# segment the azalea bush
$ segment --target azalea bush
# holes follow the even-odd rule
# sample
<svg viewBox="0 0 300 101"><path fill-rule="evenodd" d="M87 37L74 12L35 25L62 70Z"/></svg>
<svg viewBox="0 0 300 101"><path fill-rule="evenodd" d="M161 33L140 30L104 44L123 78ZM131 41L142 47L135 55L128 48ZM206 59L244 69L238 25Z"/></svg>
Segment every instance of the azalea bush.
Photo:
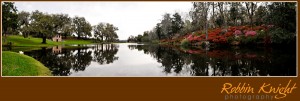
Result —
<svg viewBox="0 0 300 101"><path fill-rule="evenodd" d="M245 36L255 36L256 35L256 31L247 31L245 34Z"/></svg>
<svg viewBox="0 0 300 101"><path fill-rule="evenodd" d="M269 34L267 33L270 33L270 29L274 29L274 25L263 25L259 26L255 26L253 27L247 26L230 26L226 29L222 28L209 29L208 32L207 39L206 39L206 35L204 31L196 31L192 33L188 34L181 39L183 40L184 38L188 40L190 44L195 44L204 41L208 41L212 43L219 44L232 44L232 42L237 43L234 45L238 45L239 43L244 44L256 44L267 43L271 43L271 39ZM273 31L273 41L278 42L281 40L279 39L285 39L285 37L280 38L281 36L281 34L277 31Z"/></svg>
<svg viewBox="0 0 300 101"><path fill-rule="evenodd" d="M257 37L255 36L251 37L247 37L243 36L241 39L241 44L247 45L256 43L256 41Z"/></svg>
<svg viewBox="0 0 300 101"><path fill-rule="evenodd" d="M241 35L243 33L239 30L235 30L234 35Z"/></svg>

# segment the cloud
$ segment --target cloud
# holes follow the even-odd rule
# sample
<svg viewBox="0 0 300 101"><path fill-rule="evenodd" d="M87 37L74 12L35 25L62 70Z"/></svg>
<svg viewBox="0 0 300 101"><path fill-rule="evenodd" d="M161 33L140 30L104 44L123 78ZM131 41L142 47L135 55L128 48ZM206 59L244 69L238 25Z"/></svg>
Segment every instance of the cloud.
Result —
<svg viewBox="0 0 300 101"><path fill-rule="evenodd" d="M37 2L28 1L24 2L16 2L15 5L19 11L28 11L30 12L36 10L49 13L61 13L68 14L72 17L77 16L85 17L87 21L89 21L92 25L96 25L97 23L104 22L111 23L118 27L120 31L117 31L118 35L121 40L127 39L131 35L136 35L141 34L145 31L150 30L160 21L164 13L174 13L175 11L180 12L188 12L192 6L191 2Z"/></svg>

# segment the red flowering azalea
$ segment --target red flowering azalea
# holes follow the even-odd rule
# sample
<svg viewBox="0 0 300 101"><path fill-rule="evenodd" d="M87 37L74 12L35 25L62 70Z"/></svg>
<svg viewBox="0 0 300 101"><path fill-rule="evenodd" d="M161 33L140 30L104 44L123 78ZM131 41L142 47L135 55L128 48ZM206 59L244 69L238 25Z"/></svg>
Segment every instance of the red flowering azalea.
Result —
<svg viewBox="0 0 300 101"><path fill-rule="evenodd" d="M202 38L206 38L205 34L203 34L199 36Z"/></svg>
<svg viewBox="0 0 300 101"><path fill-rule="evenodd" d="M218 39L214 39L212 40L214 43L218 43L220 41Z"/></svg>
<svg viewBox="0 0 300 101"><path fill-rule="evenodd" d="M225 35L227 37L232 36L234 34L231 32L226 32Z"/></svg>

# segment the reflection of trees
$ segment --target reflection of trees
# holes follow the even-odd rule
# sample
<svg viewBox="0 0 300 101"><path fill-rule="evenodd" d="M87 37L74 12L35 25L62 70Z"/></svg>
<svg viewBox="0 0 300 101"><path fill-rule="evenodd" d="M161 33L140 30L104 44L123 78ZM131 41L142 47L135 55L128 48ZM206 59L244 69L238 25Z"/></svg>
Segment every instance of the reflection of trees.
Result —
<svg viewBox="0 0 300 101"><path fill-rule="evenodd" d="M29 52L24 52L25 54L30 56L36 59L42 63L51 70L53 75L62 76L66 76L71 74L70 69L72 69L75 71L83 71L90 63L92 59L91 55L91 51L87 50L87 48L79 48L75 50L73 49L63 49L61 53L59 54L57 54L53 53L51 49L42 48L42 50L36 50ZM77 52L77 53L75 52L76 50ZM75 53L77 54L72 54Z"/></svg>
<svg viewBox="0 0 300 101"><path fill-rule="evenodd" d="M163 68L164 72L168 74L173 72L177 74L182 74L187 71L182 71L184 67L188 67L190 71L184 74L188 74L198 76L255 76L264 75L262 76L271 75L296 75L296 61L295 52L288 52L277 50L278 52L268 50L260 49L250 49L246 48L242 49L223 49L216 51L212 50L205 52L194 52L199 54L193 54L187 53L175 47L164 46L154 45L128 45L129 49L138 49L139 51L143 50L145 54L146 53L150 53L151 56L157 60L157 62L161 63Z"/></svg>
<svg viewBox="0 0 300 101"><path fill-rule="evenodd" d="M88 47L82 48L78 48L64 49L63 48L61 53L56 53L51 51L53 50L51 49L42 48L41 50L36 50L28 52L24 52L24 54L28 55L36 59L42 63L51 70L53 75L62 76L66 76L71 74L71 69L75 71L76 72L80 71L84 71L88 65L89 66L91 63L91 61L95 61L99 63L100 64L108 64L112 63L119 58L115 56L118 51L118 49L117 45L111 44L106 44L104 45L97 45L91 48L86 48ZM94 56L92 56L93 51L94 52Z"/></svg>
<svg viewBox="0 0 300 101"><path fill-rule="evenodd" d="M114 56L117 54L118 50L118 46L114 44L99 44L95 46L94 52L94 56L93 61L95 61L99 63L100 65L104 64L108 64L113 63L116 59L117 61L119 57Z"/></svg>
<svg viewBox="0 0 300 101"><path fill-rule="evenodd" d="M131 50L137 49L139 51L144 51L145 54L148 54L149 53L148 49L148 45L128 45L128 48Z"/></svg>
<svg viewBox="0 0 300 101"><path fill-rule="evenodd" d="M84 71L87 66L90 65L91 61L92 61L92 57L91 55L92 51L85 49L77 49L77 53L74 57L76 60L74 64L73 65L73 70L77 72L78 71Z"/></svg>

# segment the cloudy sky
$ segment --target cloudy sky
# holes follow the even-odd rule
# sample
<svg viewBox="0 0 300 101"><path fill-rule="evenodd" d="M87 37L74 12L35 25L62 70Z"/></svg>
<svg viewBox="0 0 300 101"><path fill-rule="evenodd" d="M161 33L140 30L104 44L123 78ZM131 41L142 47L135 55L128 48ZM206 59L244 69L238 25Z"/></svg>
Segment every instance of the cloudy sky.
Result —
<svg viewBox="0 0 300 101"><path fill-rule="evenodd" d="M119 39L123 40L127 39L131 35L136 35L141 34L145 31L150 30L161 20L164 13L169 13L173 14L174 12L178 12L184 16L185 16L192 6L191 2L29 2L15 2L16 7L20 11L28 11L30 12L36 10L52 14L57 13L61 13L68 14L72 17L76 16L85 17L87 21L89 21L93 26L101 22L111 23L118 27L119 29L118 33Z"/></svg>

